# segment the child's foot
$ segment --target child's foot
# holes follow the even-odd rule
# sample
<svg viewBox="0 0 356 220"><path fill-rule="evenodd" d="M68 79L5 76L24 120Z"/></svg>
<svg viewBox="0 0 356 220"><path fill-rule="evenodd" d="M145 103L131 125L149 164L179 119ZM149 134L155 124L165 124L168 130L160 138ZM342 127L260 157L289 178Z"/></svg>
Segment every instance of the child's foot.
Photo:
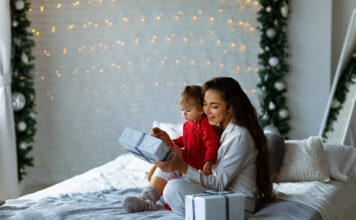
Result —
<svg viewBox="0 0 356 220"><path fill-rule="evenodd" d="M126 197L123 201L123 207L126 211L130 212L134 212L151 211L156 210L156 202L160 197L158 192L156 188L149 186L144 189L140 196L136 197Z"/></svg>
<svg viewBox="0 0 356 220"><path fill-rule="evenodd" d="M148 211L152 211L156 210L156 206L154 202L149 200L146 200L140 197L126 197L123 201L123 207L126 211L131 212L139 212Z"/></svg>

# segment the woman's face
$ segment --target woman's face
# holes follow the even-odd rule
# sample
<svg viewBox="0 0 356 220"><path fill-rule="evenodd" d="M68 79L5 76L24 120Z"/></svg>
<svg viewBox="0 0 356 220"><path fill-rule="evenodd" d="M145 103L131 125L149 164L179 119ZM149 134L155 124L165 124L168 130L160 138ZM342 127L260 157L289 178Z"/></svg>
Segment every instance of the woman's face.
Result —
<svg viewBox="0 0 356 220"><path fill-rule="evenodd" d="M230 117L229 111L227 108L227 103L222 99L221 94L218 90L208 89L205 93L204 97L203 108L204 111L207 116L210 125L216 126L220 123L222 127L224 131L225 129L229 123L231 118Z"/></svg>

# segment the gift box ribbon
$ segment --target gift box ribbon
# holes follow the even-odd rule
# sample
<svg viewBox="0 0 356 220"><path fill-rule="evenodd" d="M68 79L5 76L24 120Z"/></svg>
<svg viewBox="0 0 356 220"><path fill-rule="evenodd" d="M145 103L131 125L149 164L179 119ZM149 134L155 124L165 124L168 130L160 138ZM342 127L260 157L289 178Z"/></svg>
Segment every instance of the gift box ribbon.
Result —
<svg viewBox="0 0 356 220"><path fill-rule="evenodd" d="M131 151L130 152L140 156L145 159L148 163L152 163L151 162L139 149L138 146L141 144L143 140L145 135L147 134L143 133L142 133L140 137L135 146L135 148L138 153Z"/></svg>
<svg viewBox="0 0 356 220"><path fill-rule="evenodd" d="M194 198L198 196L203 196L218 195L223 196L225 199L226 204L225 206L226 220L227 220L231 219L229 217L229 197L225 194L229 194L229 192L217 192L213 190L207 190L209 191L205 191L204 194L200 194L194 195L192 197L192 204L193 216L193 220L195 220L195 203Z"/></svg>
<svg viewBox="0 0 356 220"><path fill-rule="evenodd" d="M154 159L150 159L145 156L139 149L139 145L141 144L143 140L145 135L147 134L143 133L142 133L134 148L135 148L137 152L132 151L128 150L130 152L137 155L142 157L143 158L149 163L152 163L156 160ZM164 161L170 156L171 152L172 151L168 151L165 156L162 160L163 161Z"/></svg>

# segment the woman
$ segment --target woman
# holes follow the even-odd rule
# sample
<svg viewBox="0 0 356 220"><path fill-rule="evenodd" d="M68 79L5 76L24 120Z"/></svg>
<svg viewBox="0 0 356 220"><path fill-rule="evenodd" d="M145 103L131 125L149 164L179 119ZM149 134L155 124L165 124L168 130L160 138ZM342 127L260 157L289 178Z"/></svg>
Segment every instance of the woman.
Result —
<svg viewBox="0 0 356 220"><path fill-rule="evenodd" d="M212 175L207 176L202 172L195 169L185 163L181 158L179 150L170 139L167 133L157 128L152 129L152 135L161 139L172 149L173 155L171 160L166 162L156 161L155 164L160 168L152 178L150 184L139 197L127 197L122 204L127 211L136 211L155 210L155 203L163 193L164 199L169 205L174 213L180 215L184 215L185 199L185 195L201 193L209 189L220 191L242 192L246 197L245 202L245 216L248 217L255 211L255 204L265 204L275 200L275 196L273 192L272 181L274 174L272 170L270 153L264 133L258 122L256 111L237 81L228 77L220 77L212 79L205 83L203 87L204 97L204 111L208 118L210 124L219 127L222 133L220 141L220 146L217 161L213 168ZM178 173L180 173L186 178L179 178Z"/></svg>

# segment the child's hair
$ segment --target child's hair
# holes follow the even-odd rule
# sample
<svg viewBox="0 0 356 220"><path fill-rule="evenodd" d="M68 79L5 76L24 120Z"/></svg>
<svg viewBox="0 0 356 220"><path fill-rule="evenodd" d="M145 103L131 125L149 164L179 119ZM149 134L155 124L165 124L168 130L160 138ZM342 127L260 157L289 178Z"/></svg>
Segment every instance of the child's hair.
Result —
<svg viewBox="0 0 356 220"><path fill-rule="evenodd" d="M197 85L189 85L187 86L186 86L181 94L180 100L179 103L181 105L192 105L196 107L198 108L196 109L202 109L203 105L203 98L202 87Z"/></svg>

